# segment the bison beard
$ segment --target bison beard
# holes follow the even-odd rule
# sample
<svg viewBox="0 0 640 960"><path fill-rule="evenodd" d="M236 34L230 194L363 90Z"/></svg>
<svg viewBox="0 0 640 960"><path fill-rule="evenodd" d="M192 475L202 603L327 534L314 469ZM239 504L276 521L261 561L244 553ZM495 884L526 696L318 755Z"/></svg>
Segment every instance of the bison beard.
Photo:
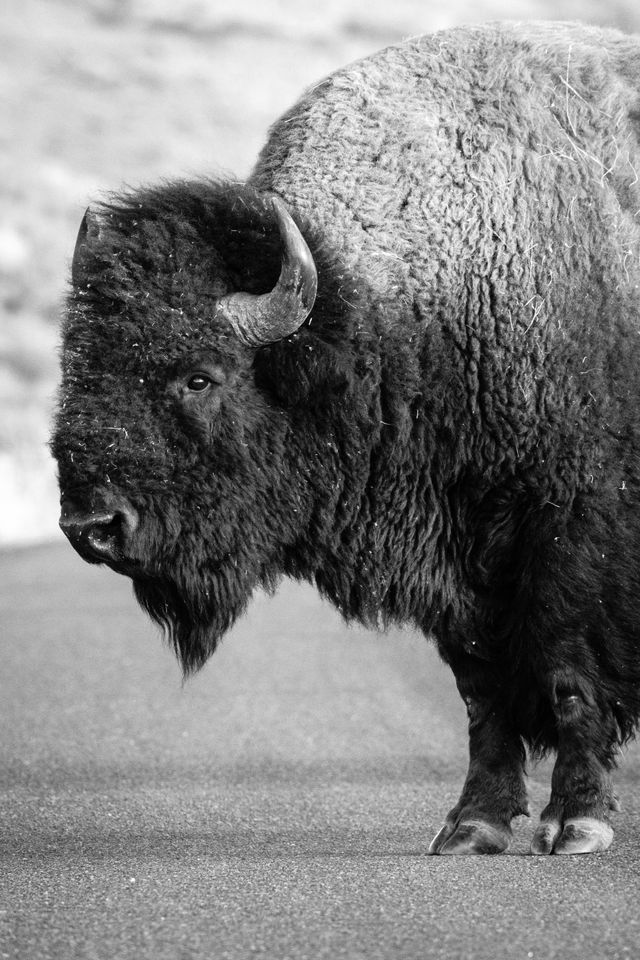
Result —
<svg viewBox="0 0 640 960"><path fill-rule="evenodd" d="M137 600L154 621L164 630L180 661L185 675L197 671L214 652L220 638L243 612L250 596L243 583L244 596L240 595L239 584L229 582L231 578L219 575L206 586L188 577L177 583L168 578L138 578L133 581L134 592Z"/></svg>
<svg viewBox="0 0 640 960"><path fill-rule="evenodd" d="M180 661L185 677L200 669L215 650L220 639L246 609L256 586L272 594L280 577L264 568L257 557L250 557L245 550L232 558L215 561L202 550L202 546L184 530L170 553L157 557L155 561L141 564L132 571L134 594L141 606L162 629ZM160 525L151 521L148 530L158 529Z"/></svg>

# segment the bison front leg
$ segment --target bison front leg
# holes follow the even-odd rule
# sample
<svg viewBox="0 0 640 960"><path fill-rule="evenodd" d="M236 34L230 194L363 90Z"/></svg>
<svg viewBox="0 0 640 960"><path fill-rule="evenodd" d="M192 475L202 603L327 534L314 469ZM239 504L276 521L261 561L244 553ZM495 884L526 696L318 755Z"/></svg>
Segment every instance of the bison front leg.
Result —
<svg viewBox="0 0 640 960"><path fill-rule="evenodd" d="M469 693L458 678L458 686L467 706L469 721L469 770L459 801L446 817L445 823L430 845L429 854L443 855L497 854L506 850L512 838L511 821L515 816L529 813L524 779L524 750L521 740L502 711L499 697L480 697Z"/></svg>
<svg viewBox="0 0 640 960"><path fill-rule="evenodd" d="M615 742L615 724L604 718L584 684L576 684L571 688L554 688L553 705L558 727L558 753L553 773L550 802L543 811L530 848L534 854L581 854L605 851L613 841L613 830L608 819L609 810L620 809L612 790L610 772L614 764Z"/></svg>

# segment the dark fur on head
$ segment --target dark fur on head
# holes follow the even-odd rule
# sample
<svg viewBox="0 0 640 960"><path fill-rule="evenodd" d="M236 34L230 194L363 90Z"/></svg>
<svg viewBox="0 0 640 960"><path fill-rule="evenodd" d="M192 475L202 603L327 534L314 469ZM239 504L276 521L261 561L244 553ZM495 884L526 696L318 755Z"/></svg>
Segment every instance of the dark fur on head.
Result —
<svg viewBox="0 0 640 960"><path fill-rule="evenodd" d="M201 665L245 605L256 585L270 588L284 570L312 577L320 562L319 528L328 535L334 524L332 508L345 512L341 527L357 512L371 448L379 436L380 362L364 355L379 341L375 329L352 345L356 302L366 294L318 248L313 251L324 280L310 326L287 341L256 352L242 345L214 315L217 297L238 290L260 293L271 289L279 272L280 250L269 204L249 186L206 181L173 184L112 198L98 210L99 233L86 260L86 285L71 292L65 330L62 399L53 446L65 495L90 507L105 487L123 492L143 518L127 572L132 571L137 597L153 618L167 628L186 671ZM187 371L203 365L218 368L225 380L207 402L186 406L177 402L174 385ZM345 482L340 461L345 451L354 465L356 485ZM414 357L400 376L405 379L418 366ZM337 420L335 408L345 406Z"/></svg>

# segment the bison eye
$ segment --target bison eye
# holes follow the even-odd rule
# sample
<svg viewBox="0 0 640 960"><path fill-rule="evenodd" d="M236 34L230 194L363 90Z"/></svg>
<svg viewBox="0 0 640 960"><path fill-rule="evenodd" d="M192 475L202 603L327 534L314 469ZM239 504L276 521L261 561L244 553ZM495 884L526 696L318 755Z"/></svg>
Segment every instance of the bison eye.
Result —
<svg viewBox="0 0 640 960"><path fill-rule="evenodd" d="M209 393L217 395L218 389L224 385L227 379L226 373L222 367L217 364L201 364L196 361L190 368L177 373L176 379L169 382L167 386L170 394L181 403L192 404L200 400L209 402Z"/></svg>
<svg viewBox="0 0 640 960"><path fill-rule="evenodd" d="M192 392L201 393L208 389L213 382L211 378L204 374L193 374L187 382L187 389Z"/></svg>

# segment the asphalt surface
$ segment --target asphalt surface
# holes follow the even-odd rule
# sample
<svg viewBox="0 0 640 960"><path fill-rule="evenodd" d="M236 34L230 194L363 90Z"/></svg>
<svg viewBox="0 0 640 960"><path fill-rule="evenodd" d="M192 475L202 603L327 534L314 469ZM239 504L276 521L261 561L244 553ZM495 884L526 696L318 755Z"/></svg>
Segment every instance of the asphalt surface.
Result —
<svg viewBox="0 0 640 960"><path fill-rule="evenodd" d="M260 596L201 674L183 685L176 662L133 600L128 580L82 563L64 543L0 553L0 616L4 662L0 682L0 957L126 960L365 958L369 960L547 958L591 960L640 957L640 749L628 750L616 780L624 811L615 816L616 838L610 852L596 856L536 858L526 854L533 825L520 818L512 850L500 857L425 857L429 842L460 790L466 767L465 715L451 678L425 640L410 632L391 631L383 636L348 627L309 589L284 583L275 600ZM540 813L548 791L549 764L531 770L532 813Z"/></svg>

